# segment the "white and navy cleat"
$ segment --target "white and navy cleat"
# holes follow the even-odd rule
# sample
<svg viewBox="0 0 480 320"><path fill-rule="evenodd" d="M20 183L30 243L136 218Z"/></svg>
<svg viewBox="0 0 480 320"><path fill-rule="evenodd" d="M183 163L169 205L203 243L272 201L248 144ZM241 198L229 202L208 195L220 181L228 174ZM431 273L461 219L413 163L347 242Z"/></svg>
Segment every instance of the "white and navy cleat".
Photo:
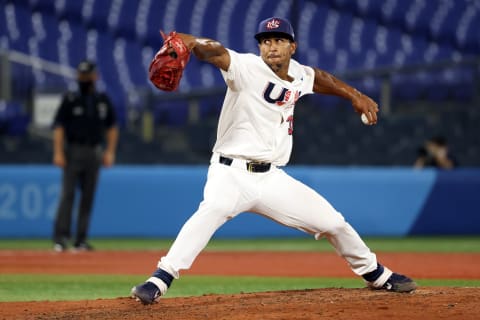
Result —
<svg viewBox="0 0 480 320"><path fill-rule="evenodd" d="M150 282L146 282L144 283L136 286L132 288L131 293L132 298L134 298L142 303L146 305L151 304L157 302L161 295L161 291L160 290L154 283Z"/></svg>

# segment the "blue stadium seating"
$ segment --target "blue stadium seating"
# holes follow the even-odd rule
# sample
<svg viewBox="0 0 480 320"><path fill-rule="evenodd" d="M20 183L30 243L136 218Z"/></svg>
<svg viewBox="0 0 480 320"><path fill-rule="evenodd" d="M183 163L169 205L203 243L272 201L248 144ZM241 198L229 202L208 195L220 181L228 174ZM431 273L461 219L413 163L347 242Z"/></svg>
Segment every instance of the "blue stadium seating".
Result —
<svg viewBox="0 0 480 320"><path fill-rule="evenodd" d="M1 1L0 2L0 49L7 49L9 45L9 40L7 28L7 20L6 16L5 3Z"/></svg>
<svg viewBox="0 0 480 320"><path fill-rule="evenodd" d="M30 120L30 116L24 112L22 112L23 108L19 103L0 100L0 134L7 134L11 136L19 136L23 135L26 131L28 124Z"/></svg>
<svg viewBox="0 0 480 320"><path fill-rule="evenodd" d="M224 2L223 0L212 0L207 3L204 11L204 15L202 21L202 25L201 30L189 30L195 35L200 36L204 36L208 38L217 39L217 35L219 22L219 11L222 6Z"/></svg>
<svg viewBox="0 0 480 320"><path fill-rule="evenodd" d="M82 24L73 23L67 20L62 20L59 25L59 28L62 35L61 39L65 42L65 48L67 52L63 52L67 58L68 64L73 67L77 66L81 61L87 59L87 31Z"/></svg>
<svg viewBox="0 0 480 320"><path fill-rule="evenodd" d="M152 0L150 4L150 9L146 10L148 13L146 19L146 29L144 34L140 34L139 40L144 44L155 48L155 52L161 47L162 43L159 31L165 27L162 24L163 18L165 14L165 7L168 1L158 1ZM168 32L170 30L164 30Z"/></svg>
<svg viewBox="0 0 480 320"><path fill-rule="evenodd" d="M123 1L121 6L118 10L118 20L110 25L110 30L114 35L119 37L123 37L135 40L136 34L136 25L138 10L139 7L137 1L130 1L126 0L128 1Z"/></svg>
<svg viewBox="0 0 480 320"><path fill-rule="evenodd" d="M478 53L480 50L480 33L477 31L480 30L480 9L473 10L465 9L468 14L464 15L464 20L460 21L462 28L459 24L459 30L465 30L457 33L457 43L459 47L463 50L465 50L469 53Z"/></svg>
<svg viewBox="0 0 480 320"><path fill-rule="evenodd" d="M89 29L95 29L101 32L106 32L109 27L111 12L113 12L112 8L112 4L115 0L99 0L94 1L91 9L84 18L85 23ZM116 20L115 23L119 23ZM69 3L72 1L68 1Z"/></svg>
<svg viewBox="0 0 480 320"><path fill-rule="evenodd" d="M430 31L432 36L436 41L454 43L456 36L456 30L460 19L465 9L467 9L465 1L459 1L449 0L442 3L434 14L431 19ZM440 14L444 12L446 10L445 14Z"/></svg>
<svg viewBox="0 0 480 320"><path fill-rule="evenodd" d="M56 14L60 20L67 20L75 23L76 24L81 24L83 21L83 10L85 1L73 1L64 0L60 1L56 1Z"/></svg>
<svg viewBox="0 0 480 320"><path fill-rule="evenodd" d="M38 54L35 54L39 57L49 61L59 61L57 42L60 36L58 25L58 21L53 14L47 13L35 12L32 17L32 21L34 22L34 32L35 36L33 38L36 43L38 43Z"/></svg>
<svg viewBox="0 0 480 320"><path fill-rule="evenodd" d="M54 14L56 10L55 5L55 1L47 0L30 0L29 2L31 10L34 11L40 11L45 13Z"/></svg>
<svg viewBox="0 0 480 320"><path fill-rule="evenodd" d="M159 30L178 30L221 40L230 47L239 51L258 51L253 37L258 20L273 15L283 15L294 23L299 44L295 59L335 73L352 70L396 65L403 66L476 56L480 53L480 11L478 1L456 0L433 1L429 0L262 0L254 1L230 0L0 0L0 47L6 47L73 67L86 57L97 60L101 76L100 87L109 93L118 112L121 124L126 124L127 108L148 108L151 107L128 93L135 91L139 97L144 90L160 97L167 94L153 88L147 78L147 69L151 59L162 43ZM409 153L413 155L416 147L413 142L421 142L439 127L433 122L420 117L384 117L375 128L362 126L356 114L346 117L344 113L336 115L344 101L336 97L308 96L314 107L322 106L320 115L310 112L306 128L299 123L294 132L301 137L295 145L306 162L364 164L396 164ZM477 88L473 88L474 69L463 67L412 74L397 74L393 76L393 99L397 104L428 98L433 103L453 98L459 106L468 105ZM179 127L180 131L189 133L189 149L208 154L213 140L214 126L188 126L189 103L180 101L157 102L152 106L156 124ZM463 135L465 130L478 131L479 112L472 108L461 120L447 121L457 115L457 111L437 121L447 124L443 129L456 139L454 147L465 151L464 159L478 159L480 153L478 136ZM14 89L27 97L31 89L48 90L55 87L63 89L69 81L19 65L13 64ZM217 69L192 57L181 84L181 91L224 86L223 79ZM25 132L29 118L21 112L22 105L9 103L8 113L0 101L0 132L15 136ZM381 78L370 77L346 82L379 101ZM199 99L200 117L208 122L219 113L223 96ZM312 135L318 127L322 127L322 134ZM295 110L301 115L303 104ZM160 142L156 143L160 149L165 146ZM180 160L177 154L170 161Z"/></svg>
<svg viewBox="0 0 480 320"><path fill-rule="evenodd" d="M395 65L400 66L477 56L480 52L480 6L477 1L461 0L430 1L426 0L387 0L383 1L341 0L316 1L272 0L253 1L231 0L179 0L175 1L141 0L86 0L80 1L58 0L1 0L0 5L0 46L73 67L86 58L97 60L101 74L101 86L114 98L116 106L123 112L131 105L142 107L133 103L129 93L141 88L159 94L148 81L147 70L149 62L162 43L158 30L187 32L220 40L230 48L240 51L257 51L257 46L253 38L258 20L273 15L281 15L290 19L294 25L300 43L295 59L336 73L345 71ZM394 86L405 89L395 93L396 98L410 100L425 96L436 101L450 96L465 100L474 92L470 73L453 71L442 74L398 75L392 79ZM220 72L215 68L192 57L181 84L180 91L224 85ZM37 71L33 73L25 68L19 66L14 68L13 78L27 84L25 90L34 86L41 90L66 86L69 81ZM373 96L378 96L379 80L369 78L354 83ZM439 85L458 90L437 90L429 88L432 81L437 81Z"/></svg>
<svg viewBox="0 0 480 320"><path fill-rule="evenodd" d="M137 87L144 87L148 85L147 81L148 81L147 69L139 67L139 64L142 60L142 47L138 42L127 39L125 39L125 60L129 75L130 75L132 84ZM133 90L135 88L129 88Z"/></svg>
<svg viewBox="0 0 480 320"><path fill-rule="evenodd" d="M16 5L12 3L8 3L5 7L5 18L7 23L7 27L9 39L9 48L15 50L25 53L29 53L30 52L27 39L31 38L33 33L32 29L31 12L28 7L20 5Z"/></svg>

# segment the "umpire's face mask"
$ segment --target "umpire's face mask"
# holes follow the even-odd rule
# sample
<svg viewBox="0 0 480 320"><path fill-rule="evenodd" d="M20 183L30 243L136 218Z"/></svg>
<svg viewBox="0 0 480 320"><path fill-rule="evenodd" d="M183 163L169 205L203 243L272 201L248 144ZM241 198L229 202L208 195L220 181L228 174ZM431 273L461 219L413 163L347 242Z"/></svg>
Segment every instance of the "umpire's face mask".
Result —
<svg viewBox="0 0 480 320"><path fill-rule="evenodd" d="M95 72L92 72L88 73L79 73L77 80L78 85L80 93L84 95L91 93L95 90L95 82L97 78L97 76Z"/></svg>
<svg viewBox="0 0 480 320"><path fill-rule="evenodd" d="M83 95L85 95L93 92L94 88L94 81L78 81L78 85L80 93Z"/></svg>

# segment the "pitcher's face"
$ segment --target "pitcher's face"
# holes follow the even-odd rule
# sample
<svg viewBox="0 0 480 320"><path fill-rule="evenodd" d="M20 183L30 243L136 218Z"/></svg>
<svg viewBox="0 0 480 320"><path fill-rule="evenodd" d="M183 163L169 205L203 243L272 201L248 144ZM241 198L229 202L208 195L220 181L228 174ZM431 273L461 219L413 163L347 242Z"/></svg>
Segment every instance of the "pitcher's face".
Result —
<svg viewBox="0 0 480 320"><path fill-rule="evenodd" d="M260 40L259 45L260 54L265 63L271 67L274 71L280 67L284 66L288 67L290 59L295 52L296 48L296 43L291 41L288 39L280 37L272 37L268 38L264 38Z"/></svg>

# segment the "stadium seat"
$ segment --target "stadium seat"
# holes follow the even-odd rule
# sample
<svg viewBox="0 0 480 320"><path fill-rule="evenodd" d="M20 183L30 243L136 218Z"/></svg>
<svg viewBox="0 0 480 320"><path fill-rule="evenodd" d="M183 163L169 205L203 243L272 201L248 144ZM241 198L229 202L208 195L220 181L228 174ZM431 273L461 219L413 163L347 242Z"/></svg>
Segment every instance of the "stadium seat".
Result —
<svg viewBox="0 0 480 320"><path fill-rule="evenodd" d="M380 20L382 16L382 6L377 4L379 2L371 1L356 0L356 14L360 17L366 18L378 21L380 21Z"/></svg>
<svg viewBox="0 0 480 320"><path fill-rule="evenodd" d="M412 36L408 34L404 34L401 39L402 45L402 49L405 54L405 58L404 65L411 65L423 63L425 61L424 55L429 45L425 37L416 35Z"/></svg>
<svg viewBox="0 0 480 320"><path fill-rule="evenodd" d="M120 2L120 6L117 21L112 21L112 24L109 23L109 27L113 34L118 37L129 38L127 39L131 40L135 39L136 35L136 24L139 5L137 1L129 1L128 0Z"/></svg>
<svg viewBox="0 0 480 320"><path fill-rule="evenodd" d="M83 18L87 28L91 29L95 29L100 32L104 32L108 30L109 24L109 18L112 7L113 0L95 0L92 7Z"/></svg>
<svg viewBox="0 0 480 320"><path fill-rule="evenodd" d="M431 19L430 28L430 33L433 39L437 41L444 42L454 42L456 37L455 37L457 26L465 9L467 8L464 1L460 1L446 0L440 5L437 10L433 15Z"/></svg>
<svg viewBox="0 0 480 320"><path fill-rule="evenodd" d="M165 9L167 1L158 1L152 0L145 20L146 22L146 30L141 32L139 35L139 39L144 46L149 46L154 48L155 52L160 48L163 42L159 32L162 28L164 31L163 18L165 14ZM137 34L140 32L137 28Z"/></svg>
<svg viewBox="0 0 480 320"><path fill-rule="evenodd" d="M70 22L79 23L83 23L83 11L84 5L86 1L74 1L63 0L59 1L55 1L56 14L60 20L66 20Z"/></svg>
<svg viewBox="0 0 480 320"><path fill-rule="evenodd" d="M308 36L309 36L306 40L306 48L313 48L319 50L324 49L323 39L325 34L321 31L325 29L325 24L329 10L327 6L318 5L316 8L315 13L311 21L311 25L307 32ZM300 45L300 49L304 45L303 43Z"/></svg>
<svg viewBox="0 0 480 320"><path fill-rule="evenodd" d="M124 48L125 54L124 52L126 63L132 84L139 87L143 87L147 85L148 76L147 73L148 70L141 65L142 57L142 49L138 42L126 39ZM134 61L137 63L130 63Z"/></svg>
<svg viewBox="0 0 480 320"><path fill-rule="evenodd" d="M378 25L377 21L370 19L362 19L363 23L363 26L361 34L361 40L362 52L366 52L369 48L375 48L375 36L377 33Z"/></svg>
<svg viewBox="0 0 480 320"><path fill-rule="evenodd" d="M480 30L480 8L477 9L471 5L466 8L464 14L459 22L456 34L456 42L459 48L463 51L466 51L469 55L473 52L479 52L480 48L480 33L477 31Z"/></svg>
<svg viewBox="0 0 480 320"><path fill-rule="evenodd" d="M382 3L382 12L381 21L386 25L399 27L404 25L405 14L409 9L415 0L387 0Z"/></svg>
<svg viewBox="0 0 480 320"><path fill-rule="evenodd" d="M212 0L206 2L206 7L203 12L203 16L201 19L202 24L200 30L190 30L194 35L198 36L202 36L218 40L217 33L217 28L219 16L218 11L222 4L224 0Z"/></svg>
<svg viewBox="0 0 480 320"><path fill-rule="evenodd" d="M220 8L220 13L219 24L217 34L218 39L226 46L232 49L240 52L245 51L244 44L244 24L241 22L247 20L245 15L247 11L249 2L245 1L238 1L232 5L228 2L224 2ZM252 40L253 44L254 40Z"/></svg>
<svg viewBox="0 0 480 320"><path fill-rule="evenodd" d="M30 120L30 116L23 111L22 105L17 102L11 101L0 100L0 136L3 134L14 136L22 135L25 133Z"/></svg>
<svg viewBox="0 0 480 320"><path fill-rule="evenodd" d="M114 48L113 44L109 43L108 45L112 48L111 54L100 52L96 60L98 65L99 73L101 76L99 80L99 84L101 88L103 87L109 94L123 97L125 93L124 92L121 85L119 71L115 60L113 56ZM123 98L122 105L125 100ZM99 36L100 39L104 37Z"/></svg>
<svg viewBox="0 0 480 320"><path fill-rule="evenodd" d="M376 67L382 67L394 65L394 60L395 54L400 48L401 31L397 28L391 28L379 27L375 36L376 41L375 46L377 52Z"/></svg>
<svg viewBox="0 0 480 320"><path fill-rule="evenodd" d="M56 1L46 0L30 0L30 7L32 11L40 11L45 13L54 14L55 14L56 11L55 4Z"/></svg>
<svg viewBox="0 0 480 320"><path fill-rule="evenodd" d="M191 59L188 64L188 66L184 71L182 78L183 85L182 89L185 89L189 88L193 89L198 88L196 89L201 88L202 84L202 79L201 66L202 62L198 61L195 57L191 57Z"/></svg>
<svg viewBox="0 0 480 320"><path fill-rule="evenodd" d="M418 0L412 4L405 16L404 27L405 31L415 35L419 35L426 36L429 34L430 22L430 18L433 12L437 10L439 3L436 1Z"/></svg>
<svg viewBox="0 0 480 320"><path fill-rule="evenodd" d="M454 57L455 52L455 48L452 45L448 44L440 44L438 48L438 51L435 58L436 61L451 61Z"/></svg>
<svg viewBox="0 0 480 320"><path fill-rule="evenodd" d="M0 50L3 49L7 49L9 46L9 37L7 27L7 20L5 7L5 3L1 2L0 3Z"/></svg>
<svg viewBox="0 0 480 320"><path fill-rule="evenodd" d="M57 42L60 36L59 33L58 22L55 16L49 13L35 12L32 16L32 20L34 24L34 33L35 35L32 39L32 41L37 43L38 47L38 56L42 58L51 62L55 62L59 61L58 52Z"/></svg>
<svg viewBox="0 0 480 320"><path fill-rule="evenodd" d="M336 49L340 49L348 51L352 51L352 36L353 18L353 14L341 12L339 16L338 26L335 31L335 38L334 40Z"/></svg>
<svg viewBox="0 0 480 320"><path fill-rule="evenodd" d="M28 53L30 52L27 39L29 39L33 36L31 17L31 12L28 7L26 7L19 5L15 5L12 3L8 3L5 7L5 18L7 23L7 27L9 39L9 47L14 50L29 54Z"/></svg>
<svg viewBox="0 0 480 320"><path fill-rule="evenodd" d="M83 25L78 23L72 23L67 20L62 20L59 25L60 35L61 33L59 44L61 47L60 55L61 57L60 62L64 64L69 65L74 68L83 60L87 59L87 32Z"/></svg>

